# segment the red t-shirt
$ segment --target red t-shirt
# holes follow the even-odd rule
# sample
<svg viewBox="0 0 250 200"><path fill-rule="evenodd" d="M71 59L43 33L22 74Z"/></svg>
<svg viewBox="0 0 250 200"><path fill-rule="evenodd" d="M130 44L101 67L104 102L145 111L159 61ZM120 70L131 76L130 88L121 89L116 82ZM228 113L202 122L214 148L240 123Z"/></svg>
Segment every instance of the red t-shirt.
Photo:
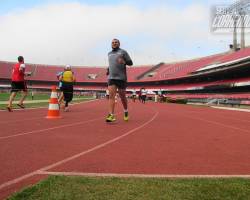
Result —
<svg viewBox="0 0 250 200"><path fill-rule="evenodd" d="M15 64L13 69L12 76L12 81L19 82L24 81L24 77L25 67L23 68L20 66L25 64L20 63L16 63L18 64ZM22 68L24 70L19 70Z"/></svg>

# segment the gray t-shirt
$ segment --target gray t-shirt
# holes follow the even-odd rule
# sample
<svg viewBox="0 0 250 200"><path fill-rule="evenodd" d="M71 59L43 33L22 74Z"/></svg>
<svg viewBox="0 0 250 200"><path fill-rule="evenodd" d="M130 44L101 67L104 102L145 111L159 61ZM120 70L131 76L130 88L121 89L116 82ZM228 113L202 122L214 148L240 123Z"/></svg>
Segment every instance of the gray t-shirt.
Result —
<svg viewBox="0 0 250 200"><path fill-rule="evenodd" d="M130 65L132 65L132 61L130 57L126 51L122 49L118 48L118 49L112 51L108 53L109 69L109 74L108 79L112 79L119 80L127 81L126 65L127 64ZM126 64L124 64L119 64L118 61L118 59L121 57L125 60Z"/></svg>

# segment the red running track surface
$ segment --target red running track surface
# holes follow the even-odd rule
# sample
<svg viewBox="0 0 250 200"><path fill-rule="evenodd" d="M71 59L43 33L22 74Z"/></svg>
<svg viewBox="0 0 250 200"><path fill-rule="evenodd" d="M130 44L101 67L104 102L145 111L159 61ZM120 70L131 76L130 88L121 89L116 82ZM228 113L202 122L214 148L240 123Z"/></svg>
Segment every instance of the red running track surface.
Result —
<svg viewBox="0 0 250 200"><path fill-rule="evenodd" d="M104 122L107 111L107 101L101 100L71 106L71 112L62 113L62 119L52 120L45 119L48 109L40 109L16 111L12 113L0 112L0 200L24 186L35 183L50 174L66 174L72 172L82 174L93 173L104 174L131 174L156 176L163 175L177 176L182 175L245 175L250 176L250 149L250 113L184 105L150 103L144 104L129 102L130 118L128 123L122 120L122 109L119 103L117 111L117 122L111 125Z"/></svg>

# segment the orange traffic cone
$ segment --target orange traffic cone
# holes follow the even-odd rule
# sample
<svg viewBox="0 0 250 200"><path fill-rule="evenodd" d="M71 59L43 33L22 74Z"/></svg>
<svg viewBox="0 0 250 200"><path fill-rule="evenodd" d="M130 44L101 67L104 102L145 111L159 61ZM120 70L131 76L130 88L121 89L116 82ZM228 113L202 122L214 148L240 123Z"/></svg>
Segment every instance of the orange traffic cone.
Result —
<svg viewBox="0 0 250 200"><path fill-rule="evenodd" d="M49 105L48 114L46 118L49 119L54 119L61 118L60 115L60 111L58 102L58 98L56 88L56 86L53 86L52 89Z"/></svg>

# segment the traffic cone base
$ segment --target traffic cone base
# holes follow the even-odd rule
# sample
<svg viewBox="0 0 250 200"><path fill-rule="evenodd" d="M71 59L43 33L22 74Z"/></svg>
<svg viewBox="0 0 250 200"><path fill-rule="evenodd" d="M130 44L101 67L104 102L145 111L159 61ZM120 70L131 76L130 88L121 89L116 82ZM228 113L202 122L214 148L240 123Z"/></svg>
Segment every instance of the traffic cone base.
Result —
<svg viewBox="0 0 250 200"><path fill-rule="evenodd" d="M59 111L60 110L49 110L48 113L47 117L45 118L50 119L54 119L61 118Z"/></svg>

